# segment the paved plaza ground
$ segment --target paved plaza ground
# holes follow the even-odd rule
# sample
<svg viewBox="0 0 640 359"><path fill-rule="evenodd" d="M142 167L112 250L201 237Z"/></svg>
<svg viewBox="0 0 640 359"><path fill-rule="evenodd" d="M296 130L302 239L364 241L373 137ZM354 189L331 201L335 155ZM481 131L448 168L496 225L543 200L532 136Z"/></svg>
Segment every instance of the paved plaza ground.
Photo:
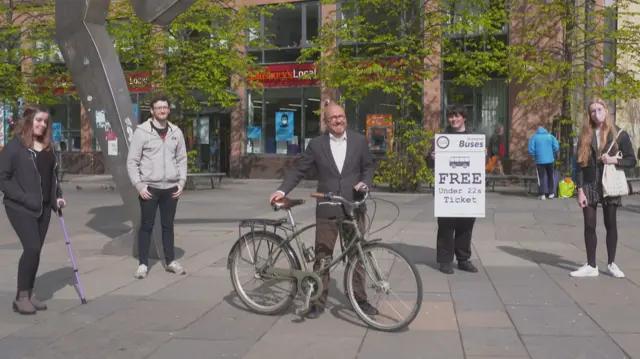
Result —
<svg viewBox="0 0 640 359"><path fill-rule="evenodd" d="M407 332L383 333L367 329L351 309L342 293L342 266L332 274L330 310L320 319L301 321L293 314L262 316L248 312L233 292L225 259L238 234L237 222L246 217L277 218L283 214L271 211L266 198L276 188L278 181L224 180L221 189L185 192L180 202L176 222L176 246L187 276L167 274L159 263L151 268L148 278L138 282L133 277L137 264L128 247L114 246L113 239L126 233L129 228L118 194L102 186L107 180L72 179L63 185L69 205L65 216L89 304L81 305L73 286L74 280L60 224L54 217L44 250L36 286L40 297L49 301L49 311L23 317L12 312L11 301L15 294L16 270L21 248L5 216L0 210L0 325L0 359L40 358L45 359L175 359L255 358L418 359L490 359L607 359L640 358L640 235L640 197L628 197L619 214L618 264L628 277L618 280L603 274L597 278L573 279L567 274L585 261L581 213L573 199L542 201L526 196L522 186L487 195L487 218L477 220L473 240L473 260L481 272L473 274L457 272L449 277L435 270L435 224L432 195L428 194L376 194L401 206L399 221L379 233L386 242L395 242L416 262L424 284L423 308ZM395 216L395 208L379 202L373 230L384 225ZM598 258L601 270L605 268L604 226L599 212L598 232L599 236ZM310 223L313 219L312 200L294 211L299 222ZM313 188L309 183L298 188L290 197L306 199Z"/></svg>

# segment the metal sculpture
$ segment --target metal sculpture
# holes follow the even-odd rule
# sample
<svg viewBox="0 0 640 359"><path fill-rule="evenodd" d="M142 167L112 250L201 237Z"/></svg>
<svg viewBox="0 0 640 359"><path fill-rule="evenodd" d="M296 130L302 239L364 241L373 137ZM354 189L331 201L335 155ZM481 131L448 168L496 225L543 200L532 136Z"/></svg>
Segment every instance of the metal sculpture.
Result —
<svg viewBox="0 0 640 359"><path fill-rule="evenodd" d="M130 140L138 121L134 116L132 102L123 70L111 38L106 29L106 21L111 0L55 0L56 40L91 124L111 174L133 224L133 231L125 236L133 240L133 255L137 257L137 231L140 219L140 210L137 191L131 184L127 173L126 162ZM130 0L135 13L142 21L165 26L172 22L176 17L188 9L195 0ZM157 259L163 257L162 243L159 239L158 223L152 236L156 251L150 249L150 257ZM108 252L120 252L123 244L129 242L122 238L112 241L112 247Z"/></svg>

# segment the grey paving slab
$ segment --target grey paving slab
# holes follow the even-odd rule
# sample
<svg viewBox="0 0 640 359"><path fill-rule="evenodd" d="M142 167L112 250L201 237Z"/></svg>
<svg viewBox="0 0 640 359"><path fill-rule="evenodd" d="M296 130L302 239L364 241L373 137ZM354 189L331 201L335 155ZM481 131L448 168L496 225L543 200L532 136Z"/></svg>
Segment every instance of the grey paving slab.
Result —
<svg viewBox="0 0 640 359"><path fill-rule="evenodd" d="M71 205L65 215L89 303L81 306L73 286L74 280L59 224L53 222L45 246L37 284L38 296L47 300L51 310L26 318L11 311L20 246L12 231L0 233L0 311L0 358L235 358L279 359L283 357L388 358L542 359L639 357L637 304L640 300L640 239L635 235L640 227L636 212L619 211L620 245L616 262L628 275L620 281L603 274L597 278L573 279L568 275L585 261L581 213L573 201L539 201L534 198L491 193L487 195L487 218L476 220L472 259L480 271L474 275L456 270L453 275L444 275L437 270L435 243L437 225L433 215L433 197L429 194L377 194L400 205L401 215L393 225L374 235L394 244L415 262L423 281L423 301L421 311L406 332L382 333L365 327L342 294L342 266L333 272L327 313L316 320L300 320L289 310L280 315L264 316L248 312L232 289L226 264L227 253L237 237L237 223L244 218L280 218L284 213L273 213L266 200L277 186L279 181L229 180L223 189L184 193L175 220L177 253L188 274L184 276L171 275L156 263L146 280L136 280L132 277L138 262L128 252L104 254L103 249L115 236L129 228L117 195L86 185L79 192L72 183L64 189ZM373 229L382 227L395 218L395 208L380 203ZM293 211L299 223L313 223L313 203L307 203ZM290 197L306 199L314 189L311 181L293 191ZM606 261L606 250L603 244L598 247L598 260ZM640 207L640 197L630 197L624 201ZM0 210L0 228L8 223ZM314 239L312 233L302 239L311 244ZM598 234L603 239L604 229L599 223Z"/></svg>
<svg viewBox="0 0 640 359"><path fill-rule="evenodd" d="M496 290L502 301L506 305L522 305L545 306L569 306L574 305L573 301L556 283L538 284L531 283L533 285L525 286L516 286L496 285Z"/></svg>
<svg viewBox="0 0 640 359"><path fill-rule="evenodd" d="M599 325L607 332L612 333L640 333L640 312L636 303L631 305L584 305L583 308L586 313Z"/></svg>
<svg viewBox="0 0 640 359"><path fill-rule="evenodd" d="M70 358L99 359L109 358L118 359L139 359L146 358L157 347L171 338L171 334L167 332L135 331L130 331L125 328L119 329L90 327L72 333L42 349L37 350L25 358L32 359L66 359Z"/></svg>
<svg viewBox="0 0 640 359"><path fill-rule="evenodd" d="M526 356L527 352L515 329L499 328L461 328L461 334L463 347L466 355L471 356L471 355L497 357L512 356L510 357Z"/></svg>
<svg viewBox="0 0 640 359"><path fill-rule="evenodd" d="M254 345L242 359L282 358L287 357L310 359L341 358L355 358L362 343L362 338L356 337L328 336L315 336L292 334L277 334L269 332Z"/></svg>
<svg viewBox="0 0 640 359"><path fill-rule="evenodd" d="M549 359L547 358L559 359L631 359L616 344L611 338L604 336L593 337L551 336L523 336L523 341L532 359Z"/></svg>
<svg viewBox="0 0 640 359"><path fill-rule="evenodd" d="M618 346L631 358L640 358L640 334L614 334L611 334L611 336Z"/></svg>
<svg viewBox="0 0 640 359"><path fill-rule="evenodd" d="M586 336L604 336L605 332L584 313L576 306L569 307L565 306L507 306L507 310L515 326L520 334L525 335Z"/></svg>
<svg viewBox="0 0 640 359"><path fill-rule="evenodd" d="M188 356L189 359L217 359L240 358L244 357L249 350L255 343L254 341L230 340L207 340L181 339L173 338L163 344L147 358L150 359L173 359Z"/></svg>
<svg viewBox="0 0 640 359"><path fill-rule="evenodd" d="M359 353L357 359L377 359L396 358L400 357L407 358L430 359L463 359L464 355L461 344L460 335L458 331L414 331L402 333L383 333L370 331L364 339Z"/></svg>
<svg viewBox="0 0 640 359"><path fill-rule="evenodd" d="M259 315L230 304L224 301L175 336L177 337L191 339L232 340L243 339L252 339L256 340L264 335L281 317L274 316Z"/></svg>
<svg viewBox="0 0 640 359"><path fill-rule="evenodd" d="M41 339L37 338L20 337L8 336L0 340L0 352L3 358L12 359L19 359L24 358L36 351L40 347L46 345Z"/></svg>
<svg viewBox="0 0 640 359"><path fill-rule="evenodd" d="M452 297L457 311L473 311L496 310L504 309L504 306L490 281L469 281L461 282L453 280L450 283Z"/></svg>

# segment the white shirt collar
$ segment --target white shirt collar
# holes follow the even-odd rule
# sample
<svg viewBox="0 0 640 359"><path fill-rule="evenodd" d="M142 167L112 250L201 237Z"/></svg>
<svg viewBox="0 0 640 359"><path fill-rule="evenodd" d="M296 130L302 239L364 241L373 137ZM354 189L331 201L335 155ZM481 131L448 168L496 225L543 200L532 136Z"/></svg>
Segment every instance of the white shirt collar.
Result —
<svg viewBox="0 0 640 359"><path fill-rule="evenodd" d="M330 140L341 142L339 141L343 141L347 139L347 132L345 131L342 137L343 138L338 138L334 135L331 133L329 133Z"/></svg>

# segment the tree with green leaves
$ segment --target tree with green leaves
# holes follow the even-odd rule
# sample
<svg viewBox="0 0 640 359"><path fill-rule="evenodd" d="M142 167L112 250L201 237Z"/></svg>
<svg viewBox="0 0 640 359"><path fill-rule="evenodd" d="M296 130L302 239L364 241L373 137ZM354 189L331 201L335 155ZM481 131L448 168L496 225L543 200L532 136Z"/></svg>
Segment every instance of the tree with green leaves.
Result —
<svg viewBox="0 0 640 359"><path fill-rule="evenodd" d="M515 83L524 84L519 95L523 105L533 108L546 108L561 107L561 115L555 123L561 130L561 151L560 164L568 173L570 169L569 159L572 155L576 126L584 117L587 103L594 97L600 97L611 102L631 100L640 96L640 79L637 66L624 66L624 60L635 62L640 54L640 19L634 7L638 5L638 0L618 0L607 6L598 5L595 0L539 0L527 2L511 13L511 22L520 25L512 28L512 41L509 51L510 74Z"/></svg>
<svg viewBox="0 0 640 359"><path fill-rule="evenodd" d="M198 111L204 107L215 106L228 109L236 106L238 101L235 90L247 76L254 61L246 56L243 50L245 45L260 46L261 37L248 36L247 29L260 27L259 17L255 16L256 12L265 11L249 6L237 6L232 2L198 0L184 13L179 16L167 27L156 27L138 20L128 2L112 3L108 31L113 37L117 52L126 70L146 71L150 73L149 81L153 83L154 89L166 92L176 103L181 111Z"/></svg>
<svg viewBox="0 0 640 359"><path fill-rule="evenodd" d="M305 50L300 60L308 60L320 55L318 76L323 85L339 91L342 102L357 102L374 92L383 93L396 100L398 117L394 119L393 145L380 165L376 181L380 183L387 183L393 191L416 191L422 183L432 183L432 174L426 167L426 154L434 133L425 129L423 122L424 84L442 74L441 61L447 65L446 70L455 72L455 83L461 85L477 85L496 72L504 71L504 45L490 36L495 28L505 25L506 13L504 7L490 7L488 3L479 0L442 2L438 1L400 0L347 0L339 2L338 10L323 25L313 47Z"/></svg>
<svg viewBox="0 0 640 359"><path fill-rule="evenodd" d="M231 108L236 106L238 100L234 90L243 83L254 62L246 56L244 50L245 46L259 46L260 38L249 37L247 29L260 27L259 17L255 17L256 8L247 6L236 6L232 3L218 1L198 0L188 11L181 15L166 28L166 35L160 39L164 44L163 63L167 66L166 76L162 85L165 91L178 100L184 110L197 110L206 106L218 106L222 108Z"/></svg>
<svg viewBox="0 0 640 359"><path fill-rule="evenodd" d="M54 24L51 20L54 12L53 1L9 0L0 3L0 99L8 101L14 106L20 98L25 102L49 103L53 101L53 92L42 90L56 80L41 77L47 73L48 68L41 66L29 66L33 58L48 58L55 55L54 40L51 34L53 34Z"/></svg>

